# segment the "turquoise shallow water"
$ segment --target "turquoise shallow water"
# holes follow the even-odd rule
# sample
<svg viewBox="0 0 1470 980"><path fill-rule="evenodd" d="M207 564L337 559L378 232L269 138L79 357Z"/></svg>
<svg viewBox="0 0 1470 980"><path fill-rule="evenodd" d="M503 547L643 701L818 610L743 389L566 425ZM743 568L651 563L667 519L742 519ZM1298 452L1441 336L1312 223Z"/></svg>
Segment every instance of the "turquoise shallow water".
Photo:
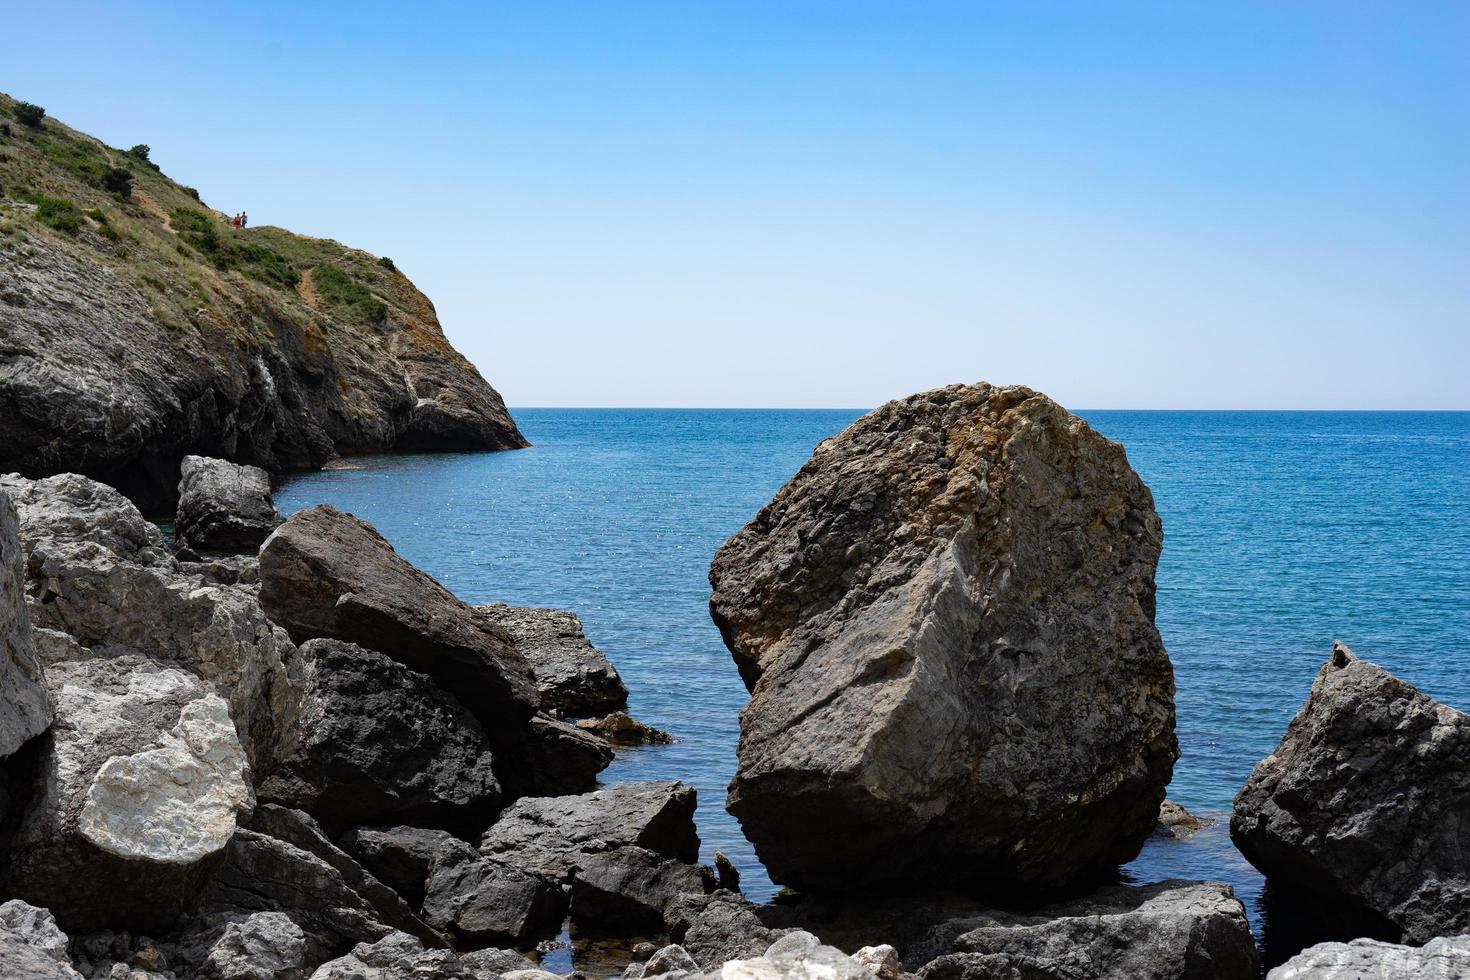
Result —
<svg viewBox="0 0 1470 980"><path fill-rule="evenodd" d="M1335 638L1455 707L1470 708L1470 413L1083 412L1096 429L1124 444L1133 464L1153 490L1167 536L1159 572L1158 623L1176 668L1178 728L1182 751L1168 795L1195 812L1224 814L1252 765L1275 746ZM350 468L294 476L277 493L283 513L325 501L371 521L400 551L467 601L553 606L578 611L592 641L612 658L631 689L631 712L679 737L675 746L626 751L603 779L681 778L698 788L705 859L720 848L741 866L749 894L760 899L773 890L723 805L746 693L707 613L707 564L718 545L753 516L819 443L858 416L858 411L602 410L524 409L513 413L535 448L505 453L357 457ZM1152 842L1124 874L1141 882L1175 875L1234 883L1261 929L1260 879L1230 846L1222 823L1186 843Z"/></svg>

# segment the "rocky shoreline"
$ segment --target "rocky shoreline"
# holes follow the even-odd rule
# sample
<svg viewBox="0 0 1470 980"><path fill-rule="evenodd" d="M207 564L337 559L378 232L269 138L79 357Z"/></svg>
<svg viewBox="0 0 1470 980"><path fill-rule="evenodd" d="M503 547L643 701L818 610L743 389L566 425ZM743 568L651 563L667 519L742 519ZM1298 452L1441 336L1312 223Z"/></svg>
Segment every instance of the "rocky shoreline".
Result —
<svg viewBox="0 0 1470 980"><path fill-rule="evenodd" d="M626 715L627 687L569 611L467 605L403 558L367 523L323 504L280 519L261 474L219 459L185 459L173 543L117 490L78 474L0 477L0 757L4 756L0 975L23 978L545 980L540 957L563 933L616 950L611 965L628 978L1256 978L1262 970L1245 908L1225 883L1178 880L1121 886L1106 879L1153 834L1187 838L1203 823L1162 797L1175 759L1172 672L1153 622L1153 576L1162 536L1151 498L1117 446L1030 389L958 385L887 404L829 441L712 564L712 612L751 691L729 803L776 881L794 886L763 905L744 898L732 864L701 865L694 790L678 781L598 784L619 746L660 736ZM1259 764L1237 800L1230 835L1273 886L1372 938L1313 946L1270 972L1270 977L1457 976L1470 969L1465 864L1455 835L1468 777L1464 718L1338 645L1275 753Z"/></svg>

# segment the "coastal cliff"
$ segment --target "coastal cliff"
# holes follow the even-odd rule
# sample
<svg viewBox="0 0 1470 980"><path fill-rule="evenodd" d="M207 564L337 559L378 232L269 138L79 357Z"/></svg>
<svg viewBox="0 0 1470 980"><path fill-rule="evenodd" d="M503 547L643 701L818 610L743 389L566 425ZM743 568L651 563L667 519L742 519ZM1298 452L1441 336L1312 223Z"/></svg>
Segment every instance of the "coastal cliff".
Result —
<svg viewBox="0 0 1470 980"><path fill-rule="evenodd" d="M342 454L392 450L495 450L528 446L498 394L444 336L432 304L391 262L329 240L304 237L273 227L238 228L148 161L146 146L120 151L45 116L31 126L16 101L0 94L0 423L0 472L16 471L34 477L72 470L116 486L147 511L164 511L174 501L182 457L193 452L277 471L314 467Z"/></svg>

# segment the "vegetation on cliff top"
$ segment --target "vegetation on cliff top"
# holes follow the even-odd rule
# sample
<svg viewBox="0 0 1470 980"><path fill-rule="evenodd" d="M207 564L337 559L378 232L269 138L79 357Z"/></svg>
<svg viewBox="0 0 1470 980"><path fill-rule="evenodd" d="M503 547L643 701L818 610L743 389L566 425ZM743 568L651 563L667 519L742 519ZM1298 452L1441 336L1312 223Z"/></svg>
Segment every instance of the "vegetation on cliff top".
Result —
<svg viewBox="0 0 1470 980"><path fill-rule="evenodd" d="M45 247L80 249L134 286L150 303L155 318L171 330L222 331L249 347L267 342L261 319L287 321L309 338L349 324L381 329L388 320L408 329L433 321L432 305L387 261L327 239L306 238L272 226L233 228L226 215L203 204L196 189L174 182L153 160L147 143L117 149L64 125L37 106L0 94L0 250Z"/></svg>

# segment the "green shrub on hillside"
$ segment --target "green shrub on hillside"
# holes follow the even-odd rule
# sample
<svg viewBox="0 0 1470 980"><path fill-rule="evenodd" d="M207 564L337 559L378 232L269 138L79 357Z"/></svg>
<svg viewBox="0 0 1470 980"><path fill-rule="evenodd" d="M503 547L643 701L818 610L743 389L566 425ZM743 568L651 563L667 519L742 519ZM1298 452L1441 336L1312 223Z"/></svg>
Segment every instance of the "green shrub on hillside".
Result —
<svg viewBox="0 0 1470 980"><path fill-rule="evenodd" d="M142 162L150 162L149 157L151 150L147 144L139 144L132 147L127 151L128 155Z"/></svg>
<svg viewBox="0 0 1470 980"><path fill-rule="evenodd" d="M8 123L0 123L0 135L7 138L12 137L13 133Z"/></svg>
<svg viewBox="0 0 1470 980"><path fill-rule="evenodd" d="M43 195L37 195L36 202L37 206L36 217L40 222L54 229L73 234L77 232L81 225L81 212L72 201Z"/></svg>
<svg viewBox="0 0 1470 980"><path fill-rule="evenodd" d="M212 265L221 270L237 269L250 277L281 287L294 287L300 280L300 275L287 258L270 248L250 242L242 242L225 232L221 221L203 212L185 208L177 208L171 214L170 223L181 239L203 255Z"/></svg>
<svg viewBox="0 0 1470 980"><path fill-rule="evenodd" d="M332 305L346 308L358 316L370 322L379 323L385 321L388 310L385 304L375 299L367 289L339 267L323 263L313 270L313 282L319 294Z"/></svg>
<svg viewBox="0 0 1470 980"><path fill-rule="evenodd" d="M26 102L17 102L14 109L15 118L22 123L32 128L40 128L47 111L41 106Z"/></svg>
<svg viewBox="0 0 1470 980"><path fill-rule="evenodd" d="M394 261L389 256L382 256L377 261L378 265L391 271L397 271Z"/></svg>
<svg viewBox="0 0 1470 980"><path fill-rule="evenodd" d="M300 282L300 275L284 256L267 247L251 243L244 243L236 247L236 253L247 266L243 271L248 275L269 283L293 288Z"/></svg>
<svg viewBox="0 0 1470 980"><path fill-rule="evenodd" d="M103 189L127 199L131 197L133 179L131 173L124 168L111 167L103 173L101 181Z"/></svg>

